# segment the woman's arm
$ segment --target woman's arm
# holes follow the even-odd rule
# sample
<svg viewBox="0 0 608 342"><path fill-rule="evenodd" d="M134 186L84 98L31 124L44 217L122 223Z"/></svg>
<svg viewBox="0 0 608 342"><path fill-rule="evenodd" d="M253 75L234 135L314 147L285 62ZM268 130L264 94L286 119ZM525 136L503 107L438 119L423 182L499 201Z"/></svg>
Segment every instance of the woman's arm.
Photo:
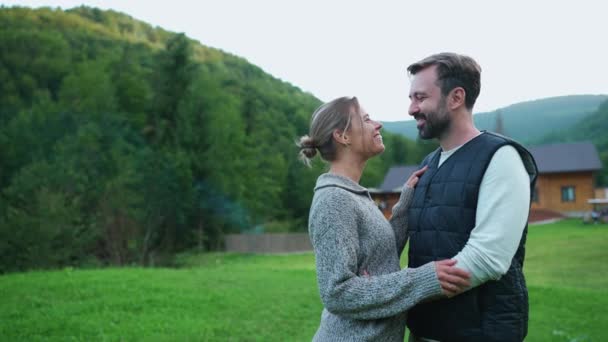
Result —
<svg viewBox="0 0 608 342"><path fill-rule="evenodd" d="M407 212L413 196L414 189L404 184L399 200L392 208L392 215L389 221L393 229L395 236L398 255L401 255L408 239L408 219Z"/></svg>
<svg viewBox="0 0 608 342"><path fill-rule="evenodd" d="M423 168L414 172L408 179L404 185L398 202L395 205L392 210L392 215L389 221L395 233L396 243L398 255L400 256L408 240L408 219L407 212L412 200L414 189L421 175L425 172L428 167L424 166Z"/></svg>
<svg viewBox="0 0 608 342"><path fill-rule="evenodd" d="M360 276L358 266L359 240L357 230L357 221L354 211L355 205L353 200L341 195L338 191L328 191L312 206L309 224L310 234L315 253L318 281L321 298L326 309L335 314L355 319L374 319L392 316L405 311L424 299L442 295L442 289L434 263L429 263L417 268L411 268L388 274L376 276Z"/></svg>

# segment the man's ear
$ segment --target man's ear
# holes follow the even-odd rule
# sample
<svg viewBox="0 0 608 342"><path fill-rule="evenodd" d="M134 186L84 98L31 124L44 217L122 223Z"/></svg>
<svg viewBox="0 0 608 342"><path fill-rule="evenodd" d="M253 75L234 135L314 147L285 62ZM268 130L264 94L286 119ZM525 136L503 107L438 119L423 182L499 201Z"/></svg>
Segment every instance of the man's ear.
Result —
<svg viewBox="0 0 608 342"><path fill-rule="evenodd" d="M337 129L336 128L333 132L333 137L336 141L338 143L342 145L350 145L350 140L349 138L344 132Z"/></svg>
<svg viewBox="0 0 608 342"><path fill-rule="evenodd" d="M457 108L465 105L465 101L466 93L463 87L456 87L450 91L448 98L448 105L449 109L453 110L457 109Z"/></svg>

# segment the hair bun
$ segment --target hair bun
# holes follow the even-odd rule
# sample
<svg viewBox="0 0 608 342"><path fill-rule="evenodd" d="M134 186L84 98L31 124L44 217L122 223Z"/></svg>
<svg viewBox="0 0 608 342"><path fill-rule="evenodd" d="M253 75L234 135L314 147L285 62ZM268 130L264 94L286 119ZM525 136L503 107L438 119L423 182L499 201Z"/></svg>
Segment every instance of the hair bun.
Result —
<svg viewBox="0 0 608 342"><path fill-rule="evenodd" d="M313 139L307 135L302 136L297 144L300 149L300 158L305 164L309 165L312 158L314 158L317 153L317 147Z"/></svg>
<svg viewBox="0 0 608 342"><path fill-rule="evenodd" d="M316 148L316 144L315 144L313 139L307 135L305 135L301 137L299 142L298 145L301 149L308 148Z"/></svg>
<svg viewBox="0 0 608 342"><path fill-rule="evenodd" d="M302 147L301 149L301 153L309 159L313 159L317 152L316 148L312 147Z"/></svg>

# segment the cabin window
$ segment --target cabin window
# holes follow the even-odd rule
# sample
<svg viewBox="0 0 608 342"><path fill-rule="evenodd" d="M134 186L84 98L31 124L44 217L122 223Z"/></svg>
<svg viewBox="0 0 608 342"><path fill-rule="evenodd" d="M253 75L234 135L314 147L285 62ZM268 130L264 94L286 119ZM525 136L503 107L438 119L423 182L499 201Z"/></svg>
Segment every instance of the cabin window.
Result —
<svg viewBox="0 0 608 342"><path fill-rule="evenodd" d="M575 187L573 186L562 186L561 189L562 198L562 202L574 202L575 200Z"/></svg>

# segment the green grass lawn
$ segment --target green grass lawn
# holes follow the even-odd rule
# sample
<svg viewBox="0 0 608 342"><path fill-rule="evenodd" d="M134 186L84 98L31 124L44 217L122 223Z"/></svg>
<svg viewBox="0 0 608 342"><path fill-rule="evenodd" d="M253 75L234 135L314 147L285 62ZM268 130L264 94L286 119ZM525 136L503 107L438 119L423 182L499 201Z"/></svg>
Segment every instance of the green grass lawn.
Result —
<svg viewBox="0 0 608 342"><path fill-rule="evenodd" d="M584 225L578 220L569 220L553 224L529 227L529 231L524 268L529 290L530 302L530 326L527 341L569 341L573 342L592 341L608 341L608 335L608 258L608 225Z"/></svg>
<svg viewBox="0 0 608 342"><path fill-rule="evenodd" d="M45 340L68 341L129 341L136 340L185 341L309 341L317 328L322 307L317 293L313 254L265 256L223 254L183 255L179 261L181 269L153 269L131 268L95 270L65 270L45 272L32 272L0 276L0 341L28 341ZM530 227L525 268L530 294L530 329L527 341L606 341L608 321L608 225L585 226L574 220L555 224Z"/></svg>

